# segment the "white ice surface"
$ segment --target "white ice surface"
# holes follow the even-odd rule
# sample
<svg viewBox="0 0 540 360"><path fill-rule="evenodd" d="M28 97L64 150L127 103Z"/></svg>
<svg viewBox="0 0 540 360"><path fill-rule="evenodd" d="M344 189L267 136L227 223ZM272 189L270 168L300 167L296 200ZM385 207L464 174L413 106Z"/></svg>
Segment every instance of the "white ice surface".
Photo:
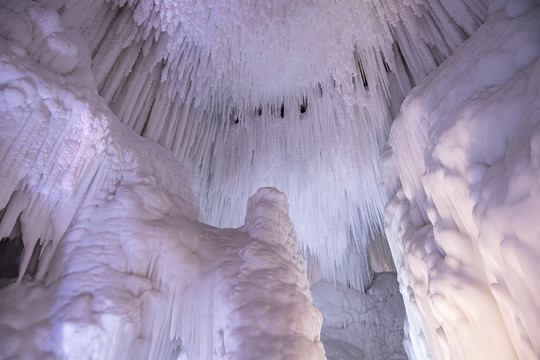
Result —
<svg viewBox="0 0 540 360"><path fill-rule="evenodd" d="M171 0L38 0L60 13L63 23L81 34L89 44L98 90L117 116L137 132L171 150L194 174L194 192L199 201L203 221L219 227L236 227L242 224L246 199L260 187L271 186L286 192L291 204L291 213L303 252L310 255L312 276L347 282L359 290L368 286L370 278L368 248L373 250L376 266L392 270L392 260L383 235L383 209L387 199L380 171L379 154L387 138L391 120L409 90L453 52L485 19L488 9L486 0L381 0L359 1L277 0L264 2L248 0L207 0L201 1Z"/></svg>
<svg viewBox="0 0 540 360"><path fill-rule="evenodd" d="M354 360L385 359L390 360L407 359L403 344L404 337L403 328L405 312L395 273L377 273L369 289L363 293L339 283L335 285L325 281L318 281L311 289L314 304L319 308L323 317L323 323L321 335L328 360Z"/></svg>
<svg viewBox="0 0 540 360"><path fill-rule="evenodd" d="M381 203L385 202L377 158L392 115L411 85L421 80L485 20L487 1L373 2L374 6L316 8L323 15L380 19L381 23L362 22L358 33L360 65L352 48L341 65L342 47L331 53L337 71L314 71L303 88L268 87L270 93L255 92L269 85L246 66L251 81L225 79L215 73L224 57L203 55L192 39L154 30L165 22L156 15L174 16L179 7L159 1L168 11L152 12L150 1L41 1L63 14L59 15L26 1L3 1L0 5L0 206L3 210L0 235L17 237L20 230L27 250L43 241L43 251L35 282L27 278L2 289L1 337L3 356L58 357L58 351L108 357L119 353L174 356L183 348L191 354L242 354L241 339L249 339L250 351L290 351L297 348L321 357L317 335L318 311L307 305L301 308L307 313L289 313L294 305L309 302L304 268L287 223L273 232L256 215L267 214L271 223L286 219L282 197L267 189L256 197L267 212L254 205L247 228L222 231L195 223L197 212L187 174L167 152L135 136L118 122L109 107L131 128L170 149L196 171L195 188L206 218L240 224L247 197L262 185L278 185L293 196L292 217L298 221L303 249L313 254L323 277L349 279L358 289L368 284L367 239L379 231ZM394 195L387 208L388 228L409 319L409 355L419 358L538 358L538 252L535 218L538 213L538 153L539 15L535 1L491 1L490 20L408 99L393 128L389 149L389 183ZM278 299L260 301L243 281L242 273L263 278ZM270 334L247 325L266 329L272 303L284 314ZM333 42L343 29L337 24L325 39L330 46L350 46L351 42ZM212 309L212 322L196 322L200 309ZM356 250L364 255L348 267L344 259ZM295 112L304 96L308 99L308 113ZM285 74L274 79L297 84L295 77ZM260 335L277 337L273 344L257 341ZM24 254L21 278L31 253ZM280 278L267 277L271 265ZM361 85L363 68L370 88ZM284 119L278 115L281 103L286 107ZM253 261L253 252L264 257L265 261ZM265 35L273 38L280 24ZM209 297L214 280L218 292ZM238 71L222 72L233 79ZM96 265L95 254L105 259ZM200 278L190 278L186 268ZM262 318L262 323L242 319ZM244 22L237 27L245 35ZM256 115L260 105L265 116ZM218 87L211 79L222 79Z"/></svg>
<svg viewBox="0 0 540 360"><path fill-rule="evenodd" d="M407 310L410 341L406 348L412 359L537 359L540 355L540 285L537 274L540 270L540 250L538 220L540 213L540 156L540 8L537 2L519 1L491 3L489 19L442 66L431 74L426 82L414 89L406 100L391 130L388 167L396 172L396 179L387 181L396 194L387 206L387 231L396 264L400 286Z"/></svg>
<svg viewBox="0 0 540 360"><path fill-rule="evenodd" d="M322 318L311 302L305 261L298 249L285 195L272 188L261 189L249 200L245 226L238 229L218 229L198 222L190 175L168 151L136 135L115 117L97 91L85 42L63 26L57 14L29 1L3 1L0 6L0 179L1 237L21 237L26 250L21 263L19 279L0 289L0 358L57 359L175 359L182 351L192 359L228 358L233 359L257 358L324 359L324 351L319 337ZM24 276L31 255L38 242L42 244L37 274Z"/></svg>

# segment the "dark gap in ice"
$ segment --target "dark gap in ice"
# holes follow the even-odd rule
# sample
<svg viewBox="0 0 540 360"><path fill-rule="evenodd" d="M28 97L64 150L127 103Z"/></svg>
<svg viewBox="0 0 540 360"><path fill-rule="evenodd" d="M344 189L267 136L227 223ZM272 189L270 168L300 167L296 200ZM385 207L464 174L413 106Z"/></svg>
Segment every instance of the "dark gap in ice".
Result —
<svg viewBox="0 0 540 360"><path fill-rule="evenodd" d="M21 236L16 237L18 238L11 239L6 237L0 240L0 278L17 278L19 271L19 265L21 260L22 252L24 247Z"/></svg>
<svg viewBox="0 0 540 360"><path fill-rule="evenodd" d="M236 109L234 108L233 108L229 116L229 118L232 124L238 124L239 122L239 116Z"/></svg>
<svg viewBox="0 0 540 360"><path fill-rule="evenodd" d="M140 136L145 136L146 131L152 112L155 102L156 98L154 97L152 101L152 103L146 117L146 119L140 134L142 135Z"/></svg>
<svg viewBox="0 0 540 360"><path fill-rule="evenodd" d="M281 118L284 118L284 103L281 104L280 114Z"/></svg>
<svg viewBox="0 0 540 360"><path fill-rule="evenodd" d="M359 61L358 59L357 64L362 81L364 87L367 91L369 89L369 85L367 79L367 77L364 70L360 60Z"/></svg>
<svg viewBox="0 0 540 360"><path fill-rule="evenodd" d="M369 90L369 86L367 78L366 73L363 66L360 54L359 54L357 49L355 48L354 53L353 51L353 56L356 62L358 73L359 74L362 81L363 86L365 90Z"/></svg>
<svg viewBox="0 0 540 360"><path fill-rule="evenodd" d="M304 114L307 110L308 104L306 97L303 97L302 100L302 102L300 106L300 113Z"/></svg>
<svg viewBox="0 0 540 360"><path fill-rule="evenodd" d="M407 76L412 87L414 87L415 83L413 79L412 74L406 61L400 47L398 43L396 42L395 44L397 52L402 63L405 69Z"/></svg>
<svg viewBox="0 0 540 360"><path fill-rule="evenodd" d="M37 271L39 263L39 260L43 249L43 245L40 240L38 242L34 248L32 254L30 261L29 261L27 269L25 273L34 276Z"/></svg>
<svg viewBox="0 0 540 360"><path fill-rule="evenodd" d="M20 265L25 249L21 234L20 234L13 238L7 237L0 239L0 278L7 279L18 278ZM43 246L39 240L34 248L30 250L32 254L25 273L32 276L37 272L40 256L42 252Z"/></svg>
<svg viewBox="0 0 540 360"><path fill-rule="evenodd" d="M384 58L383 59L383 63L386 73L387 73L391 72L390 68L388 64Z"/></svg>

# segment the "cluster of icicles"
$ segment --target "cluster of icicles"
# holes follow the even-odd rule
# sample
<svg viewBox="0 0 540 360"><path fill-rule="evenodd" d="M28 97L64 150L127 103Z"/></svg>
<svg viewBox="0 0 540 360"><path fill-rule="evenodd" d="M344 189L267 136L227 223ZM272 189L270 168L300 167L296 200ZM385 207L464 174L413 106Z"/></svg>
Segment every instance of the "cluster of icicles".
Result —
<svg viewBox="0 0 540 360"><path fill-rule="evenodd" d="M391 257L382 234L382 210L387 201L378 159L387 137L391 121L409 90L439 64L482 23L487 11L486 1L352 1L336 3L323 1L282 1L269 4L252 1L206 1L194 3L189 1L45 1L39 1L59 12L63 23L81 33L88 41L99 92L117 116L140 134L168 148L195 173L195 193L199 200L203 221L222 227L240 225L248 196L261 186L274 186L287 194L291 204L291 213L302 249L313 254L322 277L351 283L356 288L364 288L370 283L368 247L372 248L372 266L391 267ZM347 253L359 254L360 259L348 260Z"/></svg>

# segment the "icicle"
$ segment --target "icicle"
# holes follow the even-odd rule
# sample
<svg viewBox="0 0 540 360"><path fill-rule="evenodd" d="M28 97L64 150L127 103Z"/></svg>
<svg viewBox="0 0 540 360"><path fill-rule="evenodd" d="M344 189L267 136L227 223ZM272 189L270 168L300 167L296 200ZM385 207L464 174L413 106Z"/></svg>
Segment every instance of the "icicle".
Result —
<svg viewBox="0 0 540 360"><path fill-rule="evenodd" d="M17 191L12 194L11 198L3 215L0 222L0 239L4 238L9 236L15 226L17 220L20 214L28 205L30 199L30 195L24 191Z"/></svg>
<svg viewBox="0 0 540 360"><path fill-rule="evenodd" d="M243 205L249 195L261 186L277 186L291 198L291 214L298 228L299 240L304 248L308 243L320 262L321 273L334 277L336 267L346 261L346 250L351 243L366 250L374 231L382 226L382 210L387 198L377 160L385 142L391 122L408 90L424 78L481 24L487 13L486 1L436 1L432 3L414 1L320 2L315 7L296 1L265 7L257 3L198 4L170 3L166 1L96 1L92 6L76 0L73 4L90 10L77 16L78 24L71 22L92 44L94 72L100 92L120 119L138 132L169 149L191 168L200 182L194 185L203 209L202 219L216 225L231 226L241 225ZM367 254L355 267L363 274L360 283L369 283ZM299 113L298 102L305 98L309 106L305 113ZM100 15L106 8L115 12L116 20ZM233 108L237 113L239 124L231 124L229 118ZM253 108L263 108L261 117L253 114ZM279 114L283 103L284 115Z"/></svg>

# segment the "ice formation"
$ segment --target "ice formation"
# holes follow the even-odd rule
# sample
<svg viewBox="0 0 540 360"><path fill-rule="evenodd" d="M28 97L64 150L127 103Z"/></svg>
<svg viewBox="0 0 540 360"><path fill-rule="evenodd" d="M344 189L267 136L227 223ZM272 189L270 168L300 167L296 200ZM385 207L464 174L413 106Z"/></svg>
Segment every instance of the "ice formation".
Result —
<svg viewBox="0 0 540 360"><path fill-rule="evenodd" d="M250 200L243 228L223 230L199 223L189 173L168 151L138 136L118 120L98 94L84 40L62 26L58 14L30 1L8 1L1 3L0 80L0 112L1 238L22 239L24 246L18 281L7 284L0 291L0 358L64 359L177 358L182 351L192 359L241 359L250 358L324 359L324 350L319 338L322 319L319 312L311 303L305 260L299 251L285 195L273 188L260 189ZM36 273L28 269L31 264L38 264Z"/></svg>
<svg viewBox="0 0 540 360"><path fill-rule="evenodd" d="M394 273L377 273L367 293L363 293L342 284L335 286L331 283L324 281L317 282L311 289L314 303L320 310L323 317L321 340L324 344L327 358L334 360L373 359L402 360L407 358L403 345L404 334L403 327L405 312L402 299Z"/></svg>
<svg viewBox="0 0 540 360"><path fill-rule="evenodd" d="M310 255L311 268L326 279L352 284L356 289L365 289L370 280L368 253L370 241L377 267L393 269L392 259L384 238L382 210L387 200L378 159L380 151L386 141L392 116L396 114L402 100L411 88L451 54L454 49L483 22L487 12L486 1L440 0L426 2L408 1L274 1L270 2L224 0L190 1L130 1L39 0L59 13L64 24L82 35L88 42L99 92L117 116L137 132L171 150L194 174L194 191L199 201L203 221L221 227L241 226L247 198L260 187L271 186L286 192L291 204L291 214L302 250Z"/></svg>
<svg viewBox="0 0 540 360"><path fill-rule="evenodd" d="M419 359L436 358L534 359L540 357L540 284L537 275L540 270L539 229L535 220L540 212L540 122L540 7L531 1L493 2L487 22L420 86L414 89L404 103L391 131L388 167L397 170L394 186L395 194L387 206L388 232L407 311L410 340L407 346L410 357Z"/></svg>
<svg viewBox="0 0 540 360"><path fill-rule="evenodd" d="M299 1L41 0L0 1L0 236L8 266L18 266L18 281L2 280L0 294L0 358L256 358L323 359L320 313L311 303L307 270L313 283L320 277L333 282L334 291L325 291L329 283L315 285L324 311L339 303L338 313L327 313L330 326L347 314L347 329L324 329L333 347L339 337L343 347L328 355L372 356L378 349L352 343L364 319L386 321L388 317L361 311L383 293L361 295L348 288L368 290L373 271L396 268L407 315L405 348L410 359L484 358L531 359L540 357L539 265L540 251L535 221L539 211L540 12L537 0L437 0ZM24 243L20 264L16 255Z"/></svg>

